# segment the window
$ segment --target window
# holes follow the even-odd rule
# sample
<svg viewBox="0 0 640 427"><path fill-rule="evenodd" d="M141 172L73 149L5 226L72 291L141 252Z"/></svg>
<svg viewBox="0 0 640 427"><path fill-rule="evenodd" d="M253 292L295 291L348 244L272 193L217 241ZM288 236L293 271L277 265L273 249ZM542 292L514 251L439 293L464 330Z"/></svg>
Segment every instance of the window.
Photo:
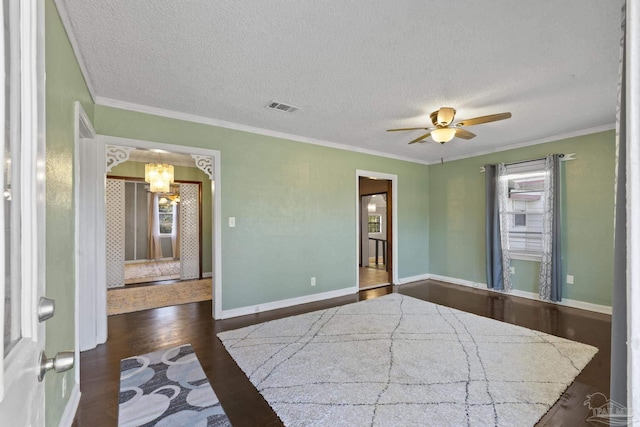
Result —
<svg viewBox="0 0 640 427"><path fill-rule="evenodd" d="M382 219L381 215L369 215L368 218L368 229L369 233L381 233L382 231Z"/></svg>
<svg viewBox="0 0 640 427"><path fill-rule="evenodd" d="M526 214L515 214L514 219L514 225L517 226L526 226Z"/></svg>
<svg viewBox="0 0 640 427"><path fill-rule="evenodd" d="M508 180L508 196L506 210L509 238L509 251L512 259L539 260L542 252L543 212L544 191L546 175L544 168L544 160L507 165L507 175L503 179Z"/></svg>
<svg viewBox="0 0 640 427"><path fill-rule="evenodd" d="M168 201L167 202L158 204L159 220L159 224L160 234L172 234L173 230L173 224L175 212L175 207L176 205Z"/></svg>

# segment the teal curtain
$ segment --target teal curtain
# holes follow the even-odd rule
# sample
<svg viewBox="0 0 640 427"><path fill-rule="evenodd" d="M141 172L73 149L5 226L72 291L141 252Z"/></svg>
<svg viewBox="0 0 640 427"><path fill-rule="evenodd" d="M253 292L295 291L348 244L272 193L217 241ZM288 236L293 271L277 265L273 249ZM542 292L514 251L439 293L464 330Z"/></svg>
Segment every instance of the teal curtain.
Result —
<svg viewBox="0 0 640 427"><path fill-rule="evenodd" d="M497 182L498 178L497 165L485 165L485 220L486 252L486 273L487 287L491 289L504 290L503 273L502 247L501 243L500 220L499 200L497 196Z"/></svg>
<svg viewBox="0 0 640 427"><path fill-rule="evenodd" d="M561 232L562 228L561 219L561 191L560 154L548 155L545 161L545 170L546 174L544 192L544 197L542 247L542 256L540 265L539 286L539 295L541 300L562 301L562 284L563 278L562 267Z"/></svg>

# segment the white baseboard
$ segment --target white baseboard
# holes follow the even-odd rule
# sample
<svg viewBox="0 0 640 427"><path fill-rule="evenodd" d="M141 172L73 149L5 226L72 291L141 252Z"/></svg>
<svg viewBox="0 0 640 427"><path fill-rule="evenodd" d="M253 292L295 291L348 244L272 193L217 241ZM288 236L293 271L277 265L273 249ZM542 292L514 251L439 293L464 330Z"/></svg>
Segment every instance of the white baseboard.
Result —
<svg viewBox="0 0 640 427"><path fill-rule="evenodd" d="M203 278L209 278L213 277L213 273L211 272L203 272L202 275Z"/></svg>
<svg viewBox="0 0 640 427"><path fill-rule="evenodd" d="M605 314L612 315L612 307L610 306L596 304L582 301L563 298L560 302L546 301L559 305L566 306L591 311ZM539 295L535 293L531 292L523 291L514 289L509 293L513 295L536 300L540 300Z"/></svg>
<svg viewBox="0 0 640 427"><path fill-rule="evenodd" d="M354 294L359 291L358 287L350 287L347 288L310 295L265 303L256 305L237 308L222 311L221 319L224 319L252 314L308 303Z"/></svg>
<svg viewBox="0 0 640 427"><path fill-rule="evenodd" d="M534 300L541 301L538 294L531 292L514 289L509 292L505 292L488 288L485 283L469 281L469 280L430 274L432 275L428 275L430 279L461 285L474 288L483 289L492 292L506 294ZM544 301L545 302L565 306L601 313L611 315L612 313L612 307L610 306L595 304L577 300L568 299L564 299L560 302Z"/></svg>
<svg viewBox="0 0 640 427"><path fill-rule="evenodd" d="M431 278L432 276L428 274L421 274L423 275L419 275L408 277L398 279L397 285L401 285L418 281L427 280Z"/></svg>
<svg viewBox="0 0 640 427"><path fill-rule="evenodd" d="M72 388L70 396L64 411L60 420L59 427L71 427L73 423L78 407L81 395L78 383L74 383L74 387Z"/></svg>
<svg viewBox="0 0 640 427"><path fill-rule="evenodd" d="M441 281L461 285L476 288L485 289L491 291L498 292L502 291L496 291L492 289L487 288L485 283L477 282L473 282L468 280L451 277L431 274L427 274L429 279Z"/></svg>

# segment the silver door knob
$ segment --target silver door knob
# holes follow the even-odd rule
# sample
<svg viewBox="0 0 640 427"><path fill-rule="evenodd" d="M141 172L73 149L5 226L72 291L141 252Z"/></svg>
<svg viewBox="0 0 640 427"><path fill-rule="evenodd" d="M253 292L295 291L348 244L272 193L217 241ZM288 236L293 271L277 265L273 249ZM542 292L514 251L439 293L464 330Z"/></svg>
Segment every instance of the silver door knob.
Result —
<svg viewBox="0 0 640 427"><path fill-rule="evenodd" d="M39 322L45 321L54 316L55 310L55 301L52 299L44 297L41 297L38 304L37 313Z"/></svg>
<svg viewBox="0 0 640 427"><path fill-rule="evenodd" d="M43 381L45 375L49 370L53 370L58 373L66 371L70 369L74 366L74 359L75 355L73 351L60 352L53 358L48 358L43 350L40 355L38 378L38 381Z"/></svg>

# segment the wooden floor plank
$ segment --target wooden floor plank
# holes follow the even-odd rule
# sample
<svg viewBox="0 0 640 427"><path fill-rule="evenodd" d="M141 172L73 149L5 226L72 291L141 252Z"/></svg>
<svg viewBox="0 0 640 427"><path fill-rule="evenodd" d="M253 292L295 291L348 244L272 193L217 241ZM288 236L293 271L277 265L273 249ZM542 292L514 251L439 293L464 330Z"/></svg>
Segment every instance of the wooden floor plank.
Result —
<svg viewBox="0 0 640 427"><path fill-rule="evenodd" d="M598 347L599 351L553 407L539 422L540 426L583 426L589 410L583 404L588 394L598 391L609 396L611 316L577 309L434 281L424 281L395 287L388 286L361 292L357 294L273 311L219 321L212 320L211 301L172 306L109 317L109 340L95 349L81 353L81 399L73 426L82 427L116 426L117 422L117 397L119 385L119 361L123 358L185 343L191 343L215 391L234 426L282 426L280 420L229 355L215 335L220 332L266 321L372 298L392 292L398 292L428 301L585 343Z"/></svg>
<svg viewBox="0 0 640 427"><path fill-rule="evenodd" d="M143 286L128 286L110 289L107 292L107 315L121 314L178 304L204 301L212 299L212 279L208 278L206 279L176 281L168 283L147 285Z"/></svg>

